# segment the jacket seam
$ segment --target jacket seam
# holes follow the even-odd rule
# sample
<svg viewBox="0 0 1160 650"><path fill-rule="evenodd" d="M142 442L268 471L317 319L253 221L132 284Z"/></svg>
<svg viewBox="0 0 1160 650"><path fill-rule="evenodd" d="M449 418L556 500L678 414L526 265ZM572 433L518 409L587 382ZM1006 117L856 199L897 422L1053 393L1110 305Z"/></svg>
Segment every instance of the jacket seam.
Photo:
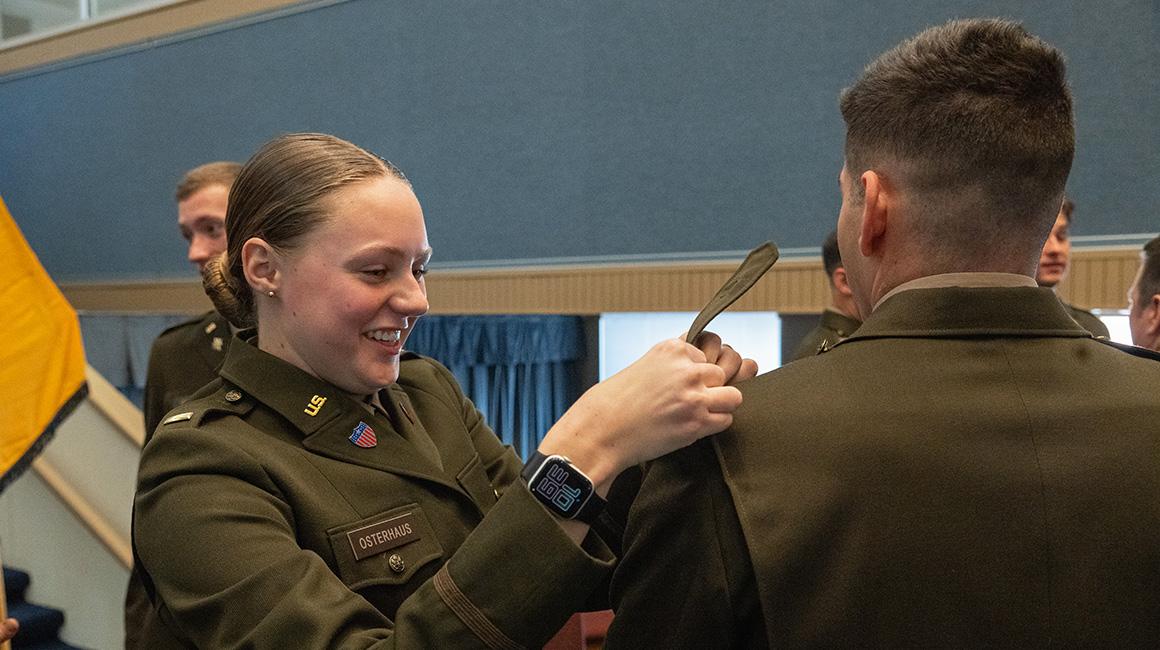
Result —
<svg viewBox="0 0 1160 650"><path fill-rule="evenodd" d="M1036 467L1039 477L1040 498L1043 511L1044 544L1046 552L1046 562L1047 584L1046 594L1047 602L1047 614L1050 620L1054 622L1052 541L1049 520L1047 489L1042 462L1040 445L1036 437L1032 423L1031 413L1022 390L1017 380L1011 358L1006 345L1001 347L1008 369L1009 377L1022 406L1028 434L1034 453Z"/></svg>
<svg viewBox="0 0 1160 650"><path fill-rule="evenodd" d="M523 647L511 640L480 611L456 585L450 575L446 564L439 569L433 579L434 588L442 600L473 634L493 650L523 650Z"/></svg>

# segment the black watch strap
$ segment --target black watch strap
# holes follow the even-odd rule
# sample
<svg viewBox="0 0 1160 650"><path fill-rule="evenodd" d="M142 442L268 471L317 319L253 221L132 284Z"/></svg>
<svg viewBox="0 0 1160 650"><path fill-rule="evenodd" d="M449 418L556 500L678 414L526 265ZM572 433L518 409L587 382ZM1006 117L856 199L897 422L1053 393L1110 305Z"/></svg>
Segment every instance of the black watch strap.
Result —
<svg viewBox="0 0 1160 650"><path fill-rule="evenodd" d="M546 456L537 451L530 456L522 472L522 476L532 493L545 507L558 516L565 519L575 519L594 526L607 505L606 501L597 494L590 479L564 456Z"/></svg>

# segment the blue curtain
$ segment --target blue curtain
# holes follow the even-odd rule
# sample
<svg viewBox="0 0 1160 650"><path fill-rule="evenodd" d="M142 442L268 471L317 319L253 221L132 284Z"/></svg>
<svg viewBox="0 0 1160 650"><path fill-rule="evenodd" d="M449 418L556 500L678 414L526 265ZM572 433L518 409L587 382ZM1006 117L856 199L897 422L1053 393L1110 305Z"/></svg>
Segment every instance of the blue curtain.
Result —
<svg viewBox="0 0 1160 650"><path fill-rule="evenodd" d="M546 432L578 396L582 388L575 366L586 354L582 317L573 316L425 316L407 340L407 349L432 357L448 367L499 437L524 457L536 449Z"/></svg>
<svg viewBox="0 0 1160 650"><path fill-rule="evenodd" d="M87 362L140 408L142 404L150 349L153 341L161 332L171 326L189 319L187 315L124 314L88 312L78 313Z"/></svg>

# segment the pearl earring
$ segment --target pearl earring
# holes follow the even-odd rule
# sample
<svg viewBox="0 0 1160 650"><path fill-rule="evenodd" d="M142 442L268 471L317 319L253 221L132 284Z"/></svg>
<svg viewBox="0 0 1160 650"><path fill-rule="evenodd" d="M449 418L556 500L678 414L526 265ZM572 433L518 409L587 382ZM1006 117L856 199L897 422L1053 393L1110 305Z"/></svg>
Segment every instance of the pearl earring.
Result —
<svg viewBox="0 0 1160 650"><path fill-rule="evenodd" d="M274 297L275 295L275 291L273 290L270 290L266 292L269 297Z"/></svg>

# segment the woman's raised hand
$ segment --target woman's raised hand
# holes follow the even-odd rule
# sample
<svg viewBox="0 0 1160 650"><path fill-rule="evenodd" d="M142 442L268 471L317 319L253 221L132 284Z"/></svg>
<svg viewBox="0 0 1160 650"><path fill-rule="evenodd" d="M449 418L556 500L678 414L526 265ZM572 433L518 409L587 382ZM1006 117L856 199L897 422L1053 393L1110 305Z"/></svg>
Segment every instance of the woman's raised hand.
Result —
<svg viewBox="0 0 1160 650"><path fill-rule="evenodd" d="M707 362L718 365L725 373L725 385L732 385L745 380L753 378L758 373L758 366L754 360L742 358L730 345L723 344L719 336L711 332L704 332L696 339L696 346L705 354ZM684 340L684 334L680 339Z"/></svg>
<svg viewBox="0 0 1160 650"><path fill-rule="evenodd" d="M740 391L728 384L754 376L757 369L754 361L744 360L714 334L704 334L697 340L703 350L676 339L662 341L627 368L588 390L547 434L539 449L542 453L564 455L589 476L601 494L623 469L658 457L725 429L732 423L732 414L742 401Z"/></svg>

